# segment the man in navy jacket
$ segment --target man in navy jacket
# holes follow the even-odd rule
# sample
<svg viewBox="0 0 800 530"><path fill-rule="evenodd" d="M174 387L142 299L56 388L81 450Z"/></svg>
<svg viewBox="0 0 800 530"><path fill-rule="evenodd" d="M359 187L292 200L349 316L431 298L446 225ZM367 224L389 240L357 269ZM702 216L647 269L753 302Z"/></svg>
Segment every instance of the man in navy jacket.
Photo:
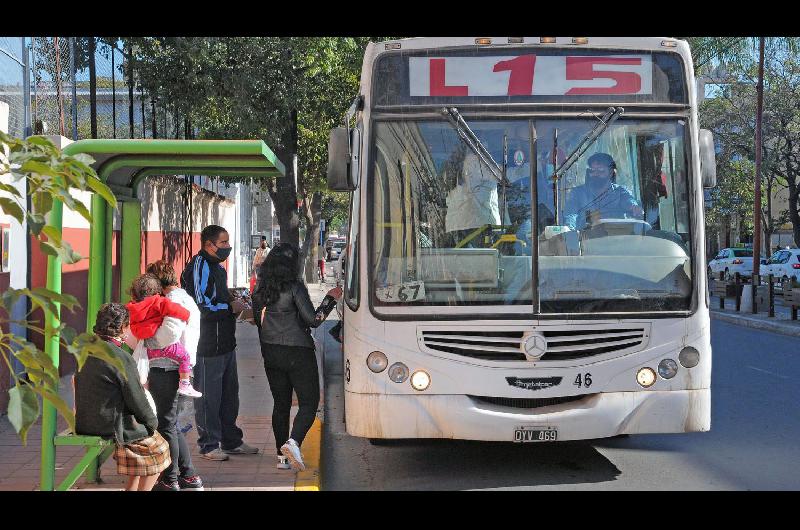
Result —
<svg viewBox="0 0 800 530"><path fill-rule="evenodd" d="M194 385L204 395L195 401L195 416L201 457L211 460L228 460L228 454L256 454L259 450L244 443L242 430L236 426L239 406L235 329L236 325L235 312L242 310L240 301L232 299L227 286L227 273L220 263L227 259L231 251L228 232L219 225L209 225L201 231L202 250L188 263L181 276L181 285L195 301L201 312L200 333L197 355L197 363L194 368Z"/></svg>

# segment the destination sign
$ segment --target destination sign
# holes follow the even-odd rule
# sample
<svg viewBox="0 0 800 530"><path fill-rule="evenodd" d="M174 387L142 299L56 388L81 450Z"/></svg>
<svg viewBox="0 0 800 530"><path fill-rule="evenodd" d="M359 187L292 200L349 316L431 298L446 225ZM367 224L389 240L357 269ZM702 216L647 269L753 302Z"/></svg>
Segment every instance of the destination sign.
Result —
<svg viewBox="0 0 800 530"><path fill-rule="evenodd" d="M514 56L451 57L409 57L409 96L435 96L486 96L609 95L648 95L652 93L652 80L653 64L648 55L564 56L526 54Z"/></svg>
<svg viewBox="0 0 800 530"><path fill-rule="evenodd" d="M629 103L673 103L687 104L689 98L683 61L676 52L646 52L619 50L545 50L530 48L504 50L472 49L425 50L382 54L376 62L371 90L371 105L378 107L398 105L435 105L555 103L573 104L578 103L624 104Z"/></svg>

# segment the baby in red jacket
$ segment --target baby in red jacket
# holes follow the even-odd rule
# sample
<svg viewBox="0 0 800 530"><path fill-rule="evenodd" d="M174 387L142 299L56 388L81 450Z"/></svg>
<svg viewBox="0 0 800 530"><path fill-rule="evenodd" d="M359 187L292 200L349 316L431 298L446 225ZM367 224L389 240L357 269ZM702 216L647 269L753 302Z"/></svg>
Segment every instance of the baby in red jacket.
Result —
<svg viewBox="0 0 800 530"><path fill-rule="evenodd" d="M133 335L142 340L153 337L162 324L165 317L175 317L187 323L191 314L187 309L161 295L162 289L160 281L153 275L145 274L134 280L130 292L132 299L126 306L130 315L130 328ZM178 393L195 398L203 395L191 386L191 377L192 371L189 354L180 341L161 349L147 349L148 359L152 359L161 357L168 358L178 364L179 379Z"/></svg>

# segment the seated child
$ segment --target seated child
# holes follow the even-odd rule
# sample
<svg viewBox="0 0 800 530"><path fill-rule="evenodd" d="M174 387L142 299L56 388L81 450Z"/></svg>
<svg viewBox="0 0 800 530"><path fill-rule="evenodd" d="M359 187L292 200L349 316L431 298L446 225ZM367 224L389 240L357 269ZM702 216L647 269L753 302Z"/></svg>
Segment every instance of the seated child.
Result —
<svg viewBox="0 0 800 530"><path fill-rule="evenodd" d="M134 280L131 287L130 292L132 299L126 306L130 314L130 325L132 334L139 339L143 340L153 337L166 318L171 317L179 319L184 322L188 322L190 314L188 310L179 304L173 302L161 295L162 289L160 281L153 274L144 274ZM161 349L147 349L148 359L161 358L167 358L177 363L180 379L177 393L197 398L203 395L192 387L190 379L192 371L190 361L190 356L179 340Z"/></svg>

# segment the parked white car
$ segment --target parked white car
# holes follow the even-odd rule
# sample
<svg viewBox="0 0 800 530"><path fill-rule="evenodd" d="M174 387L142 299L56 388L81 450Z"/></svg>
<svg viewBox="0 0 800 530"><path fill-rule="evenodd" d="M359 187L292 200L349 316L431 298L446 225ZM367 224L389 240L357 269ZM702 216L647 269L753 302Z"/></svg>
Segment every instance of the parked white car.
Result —
<svg viewBox="0 0 800 530"><path fill-rule="evenodd" d="M333 243L331 248L329 252L329 260L338 260L346 245L346 240L338 240Z"/></svg>
<svg viewBox="0 0 800 530"><path fill-rule="evenodd" d="M788 279L791 279L796 282L800 279L800 249L784 249L776 251L769 259L766 265L761 267L761 271L762 277L772 273L776 280L781 282Z"/></svg>
<svg viewBox="0 0 800 530"><path fill-rule="evenodd" d="M740 277L749 278L752 276L753 266L753 250L749 248L725 248L720 251L716 257L709 261L707 273L715 279L719 279L720 272L723 272L726 280L731 280L738 271Z"/></svg>

